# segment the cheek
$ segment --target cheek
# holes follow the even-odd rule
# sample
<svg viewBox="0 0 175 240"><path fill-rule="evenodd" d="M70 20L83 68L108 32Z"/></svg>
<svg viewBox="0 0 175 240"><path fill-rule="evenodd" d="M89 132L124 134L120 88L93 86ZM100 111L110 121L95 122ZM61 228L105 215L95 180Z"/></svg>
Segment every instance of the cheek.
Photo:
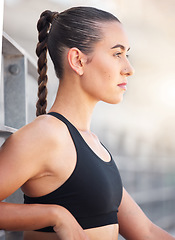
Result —
<svg viewBox="0 0 175 240"><path fill-rule="evenodd" d="M116 62L110 57L112 56L108 57L104 56L101 56L97 58L91 63L90 63L87 69L88 76L94 79L94 81L97 81L102 84L104 80L106 83L107 83L113 80L115 80L115 78L117 75L117 69Z"/></svg>
<svg viewBox="0 0 175 240"><path fill-rule="evenodd" d="M102 89L104 90L107 86L111 78L111 76L108 69L107 69L105 65L103 65L100 63L91 65L86 69L84 76L85 81L84 82L84 88L85 86L86 90L90 90L95 93L98 89L98 92L101 88Z"/></svg>
<svg viewBox="0 0 175 240"><path fill-rule="evenodd" d="M99 58L94 61L93 61L87 65L83 76L82 86L85 91L85 92L99 100L102 100L106 102L113 103L117 103L121 101L120 93L116 90L120 74L119 69L115 60L110 57L102 56L104 57ZM116 98L118 99L113 99Z"/></svg>
<svg viewBox="0 0 175 240"><path fill-rule="evenodd" d="M116 84L118 79L120 75L120 71L119 69L120 67L115 58L110 56L108 57L105 56L104 58L100 59L98 64L97 65L97 71L102 78L103 79L107 81L106 83L112 83Z"/></svg>

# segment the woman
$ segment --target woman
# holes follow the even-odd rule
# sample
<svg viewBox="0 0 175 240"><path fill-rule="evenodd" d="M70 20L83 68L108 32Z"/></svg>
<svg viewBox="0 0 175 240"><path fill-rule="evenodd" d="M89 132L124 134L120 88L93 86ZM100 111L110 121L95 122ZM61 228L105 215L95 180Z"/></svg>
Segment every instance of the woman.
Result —
<svg viewBox="0 0 175 240"><path fill-rule="evenodd" d="M1 202L0 207L0 228L7 230L24 230L24 240L45 240L117 240L119 231L127 239L134 240L151 239L158 240L162 239L170 240L175 238L156 226L148 219L122 186L122 182L117 168L111 155L90 130L91 115L97 102L102 101L113 104L117 104L122 100L127 84L127 77L133 74L133 70L127 58L129 47L128 39L119 20L109 13L91 7L75 7L61 13L46 11L42 13L38 22L39 40L36 51L39 58L38 62L39 82L37 109L37 117L33 122L22 128L10 137L2 147L0 153L0 199L2 200L21 187L24 193L24 204L13 204ZM47 63L46 58L47 48L53 62L57 76L60 80L58 91L55 101L48 114L46 114L47 76Z"/></svg>

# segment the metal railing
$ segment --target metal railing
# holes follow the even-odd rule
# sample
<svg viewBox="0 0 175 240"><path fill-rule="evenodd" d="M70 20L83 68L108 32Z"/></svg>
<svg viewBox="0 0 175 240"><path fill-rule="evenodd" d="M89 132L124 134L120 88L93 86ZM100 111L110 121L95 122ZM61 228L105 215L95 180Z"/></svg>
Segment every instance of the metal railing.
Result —
<svg viewBox="0 0 175 240"><path fill-rule="evenodd" d="M0 145L13 133L18 129L26 124L32 120L35 116L35 97L32 97L34 93L33 88L37 88L37 72L35 63L22 48L5 33L3 33L2 42L2 57L1 55L2 63L1 71L0 94ZM20 239L22 234L23 233L16 233L10 232L0 231L0 240L4 240L6 239L11 240ZM22 202L22 194L20 189L13 194L4 201L13 202ZM32 102L31 98L34 98L34 101Z"/></svg>

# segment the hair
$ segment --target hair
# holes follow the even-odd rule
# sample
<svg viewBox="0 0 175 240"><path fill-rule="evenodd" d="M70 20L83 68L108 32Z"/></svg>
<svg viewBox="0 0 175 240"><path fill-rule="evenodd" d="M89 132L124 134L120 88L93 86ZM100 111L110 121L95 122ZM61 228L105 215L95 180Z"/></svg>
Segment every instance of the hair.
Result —
<svg viewBox="0 0 175 240"><path fill-rule="evenodd" d="M36 53L38 57L38 71L39 75L38 80L38 100L36 106L37 109L36 114L38 116L46 113L47 101L47 83L48 79L47 74L47 49L49 52L49 54L54 65L55 71L58 78L61 79L64 73L63 63L63 59L65 50L73 47L77 48L85 54L91 53L95 44L102 39L103 35L99 22L100 23L115 21L120 22L115 16L108 12L91 7L74 7L60 13L54 12L47 10L42 13L39 20L37 24L37 28L39 33L37 46Z"/></svg>

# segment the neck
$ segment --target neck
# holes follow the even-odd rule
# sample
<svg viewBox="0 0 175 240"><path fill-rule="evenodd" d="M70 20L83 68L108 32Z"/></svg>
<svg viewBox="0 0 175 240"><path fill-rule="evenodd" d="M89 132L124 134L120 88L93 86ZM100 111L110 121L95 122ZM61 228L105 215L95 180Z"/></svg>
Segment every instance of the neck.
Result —
<svg viewBox="0 0 175 240"><path fill-rule="evenodd" d="M72 86L66 87L64 86L64 82L61 82L59 86L59 87L55 101L53 105L50 110L50 112L52 111L57 112L61 114L67 118L78 130L83 131L90 131L90 126L93 110L97 102L90 97L81 90L82 89L72 88Z"/></svg>

